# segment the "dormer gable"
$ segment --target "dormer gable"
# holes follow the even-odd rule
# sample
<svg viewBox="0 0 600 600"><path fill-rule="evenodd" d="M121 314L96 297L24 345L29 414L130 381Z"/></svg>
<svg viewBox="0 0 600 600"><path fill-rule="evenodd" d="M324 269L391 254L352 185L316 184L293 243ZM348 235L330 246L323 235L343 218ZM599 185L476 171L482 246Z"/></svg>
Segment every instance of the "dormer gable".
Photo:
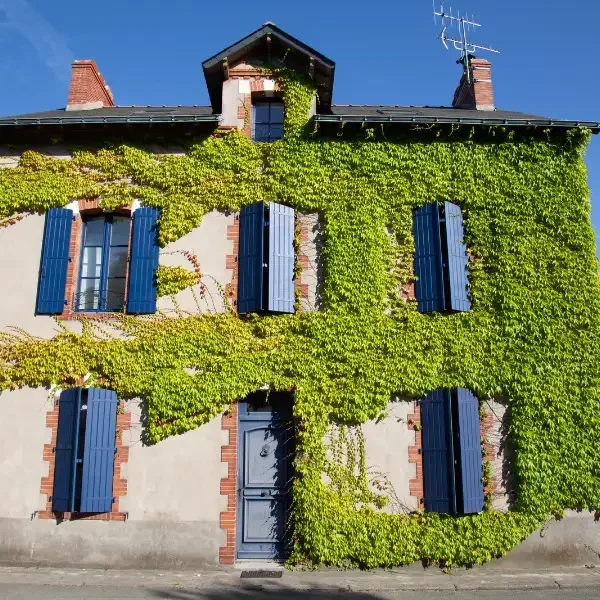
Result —
<svg viewBox="0 0 600 600"><path fill-rule="evenodd" d="M259 29L203 62L203 67L213 113L222 113L224 117L224 124L232 125L232 106L224 106L235 91L236 97L241 91L231 84L224 85L232 79L248 80L248 85L253 81L262 79L267 80L262 89L247 90L249 92L276 92L276 86L264 71L270 67L286 66L308 75L315 80L317 91L317 102L316 111L320 113L329 113L331 105L335 63L320 53L288 34L272 23L267 22ZM253 85L256 89L262 86Z"/></svg>

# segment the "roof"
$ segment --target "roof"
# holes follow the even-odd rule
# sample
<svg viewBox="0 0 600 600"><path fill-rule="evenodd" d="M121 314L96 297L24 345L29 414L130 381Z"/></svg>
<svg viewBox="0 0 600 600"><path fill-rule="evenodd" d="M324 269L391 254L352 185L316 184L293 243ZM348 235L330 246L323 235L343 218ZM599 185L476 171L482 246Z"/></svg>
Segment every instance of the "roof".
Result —
<svg viewBox="0 0 600 600"><path fill-rule="evenodd" d="M449 124L515 126L566 128L587 127L595 133L600 133L600 122L565 120L555 119L518 112L497 110L489 111L458 109L446 107L382 106L333 105L330 113L315 115L315 121L322 123L342 123ZM60 109L0 118L0 129L4 127L20 127L50 125L123 124L198 123L218 123L220 115L213 113L211 106L131 106L127 107L108 107L86 110L70 110Z"/></svg>
<svg viewBox="0 0 600 600"><path fill-rule="evenodd" d="M251 53L256 49L262 50L263 56L269 58L278 51L288 64L295 62L309 73L309 69L314 71L319 86L318 92L321 109L328 110L331 103L335 62L281 29L271 22L268 22L247 36L206 60L202 63L211 102L214 112L221 112L221 89L222 83L227 77L225 72L228 67Z"/></svg>
<svg viewBox="0 0 600 600"><path fill-rule="evenodd" d="M218 122L219 114L213 114L211 107L203 106L119 106L85 110L73 110L59 109L7 117L0 117L0 126L55 125L82 124L100 124L137 123L147 124L152 123L165 123Z"/></svg>
<svg viewBox="0 0 600 600"><path fill-rule="evenodd" d="M333 105L330 114L315 114L315 121L323 123L329 122L346 123L356 122L365 123L383 123L448 124L486 125L544 127L561 127L565 128L586 127L596 133L600 132L600 122L553 119L519 112L498 110L490 111L463 109L447 107L390 106L344 105Z"/></svg>

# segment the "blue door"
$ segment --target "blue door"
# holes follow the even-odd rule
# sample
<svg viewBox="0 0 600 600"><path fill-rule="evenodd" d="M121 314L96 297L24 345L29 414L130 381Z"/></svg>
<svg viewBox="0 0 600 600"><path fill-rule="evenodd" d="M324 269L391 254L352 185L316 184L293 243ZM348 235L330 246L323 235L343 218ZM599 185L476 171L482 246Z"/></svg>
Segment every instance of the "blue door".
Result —
<svg viewBox="0 0 600 600"><path fill-rule="evenodd" d="M239 404L238 506L236 559L277 559L286 557L289 546L289 531L287 523L290 509L292 470L294 447L293 425L291 421L292 405L292 393L270 393L268 399L266 393L257 392Z"/></svg>

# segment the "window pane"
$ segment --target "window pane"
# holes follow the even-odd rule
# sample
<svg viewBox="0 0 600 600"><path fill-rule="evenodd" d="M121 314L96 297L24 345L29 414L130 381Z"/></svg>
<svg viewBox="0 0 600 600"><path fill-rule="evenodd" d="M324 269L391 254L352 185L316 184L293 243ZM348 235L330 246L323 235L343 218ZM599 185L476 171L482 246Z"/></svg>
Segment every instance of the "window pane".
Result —
<svg viewBox="0 0 600 600"><path fill-rule="evenodd" d="M256 124L254 130L255 128L254 135L254 141L269 141L269 133L270 125L264 125Z"/></svg>
<svg viewBox="0 0 600 600"><path fill-rule="evenodd" d="M102 255L102 247L85 247L83 250L81 277L100 277L101 273Z"/></svg>
<svg viewBox="0 0 600 600"><path fill-rule="evenodd" d="M272 102L271 105L270 123L277 123L282 124L284 119L284 107L283 103L278 103Z"/></svg>
<svg viewBox="0 0 600 600"><path fill-rule="evenodd" d="M124 277L126 272L128 248L116 247L110 248L110 254L108 268L108 277Z"/></svg>
<svg viewBox="0 0 600 600"><path fill-rule="evenodd" d="M121 310L124 304L125 288L125 278L119 278L115 279L109 279L107 285L106 311L116 311Z"/></svg>
<svg viewBox="0 0 600 600"><path fill-rule="evenodd" d="M254 107L254 113L255 123L269 123L269 104L256 104Z"/></svg>
<svg viewBox="0 0 600 600"><path fill-rule="evenodd" d="M128 245L129 241L129 228L130 220L127 218L114 216L112 223L112 238L110 242L111 246L122 245Z"/></svg>
<svg viewBox="0 0 600 600"><path fill-rule="evenodd" d="M103 244L104 226L104 216L99 218L90 219L86 222L85 231L85 238L84 245L89 246L100 246Z"/></svg>
<svg viewBox="0 0 600 600"><path fill-rule="evenodd" d="M100 279L82 279L80 283L80 288L79 297L77 305L78 310L97 310L99 306Z"/></svg>
<svg viewBox="0 0 600 600"><path fill-rule="evenodd" d="M281 139L283 138L283 126L281 125L271 125L270 128L270 136L269 136L271 141Z"/></svg>

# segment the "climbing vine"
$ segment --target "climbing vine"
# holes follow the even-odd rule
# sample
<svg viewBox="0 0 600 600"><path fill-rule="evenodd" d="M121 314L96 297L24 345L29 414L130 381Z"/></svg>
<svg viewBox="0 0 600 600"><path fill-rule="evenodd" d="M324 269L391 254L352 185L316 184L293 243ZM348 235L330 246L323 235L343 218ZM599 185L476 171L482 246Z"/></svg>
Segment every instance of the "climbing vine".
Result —
<svg viewBox="0 0 600 600"><path fill-rule="evenodd" d="M322 214L324 233L322 311L246 318L229 313L141 317L125 316L107 326L86 321L80 334L63 325L53 340L39 339L19 330L0 333L0 389L74 384L81 375L117 391L122 398L142 397L148 405L147 437L154 442L199 426L223 411L226 405L267 384L273 389L295 389L294 413L298 423L294 490L294 562L388 566L423 560L447 565L481 563L509 551L549 516L569 508L600 509L599 331L600 293L583 154L590 133L576 130L567 133L521 134L501 129L432 127L408 131L397 137L388 129L338 130L331 138L309 129L307 119L315 90L289 71L278 73L286 100L286 138L271 144L254 144L237 132L193 141L182 155L156 155L142 148L124 145L74 151L72 160L59 160L31 151L23 152L19 167L0 171L0 220L9 224L25 215L64 205L76 198L98 197L105 209L127 204L134 198L163 210L158 229L162 246L195 229L210 209L233 210L262 198ZM333 422L354 424L379 416L394 393L416 398L437 387L468 387L481 397L503 396L510 399L518 502L508 514L491 511L456 518L425 513L391 514L377 511L379 494L368 495L360 464L333 472L323 441ZM465 213L466 241L470 251L472 312L452 315L422 315L402 297L401 288L412 281L411 209L433 199L458 201ZM160 289L172 294L188 276L161 269ZM358 487L348 486L348 469L358 474ZM118 329L123 335L107 336L105 328Z"/></svg>

